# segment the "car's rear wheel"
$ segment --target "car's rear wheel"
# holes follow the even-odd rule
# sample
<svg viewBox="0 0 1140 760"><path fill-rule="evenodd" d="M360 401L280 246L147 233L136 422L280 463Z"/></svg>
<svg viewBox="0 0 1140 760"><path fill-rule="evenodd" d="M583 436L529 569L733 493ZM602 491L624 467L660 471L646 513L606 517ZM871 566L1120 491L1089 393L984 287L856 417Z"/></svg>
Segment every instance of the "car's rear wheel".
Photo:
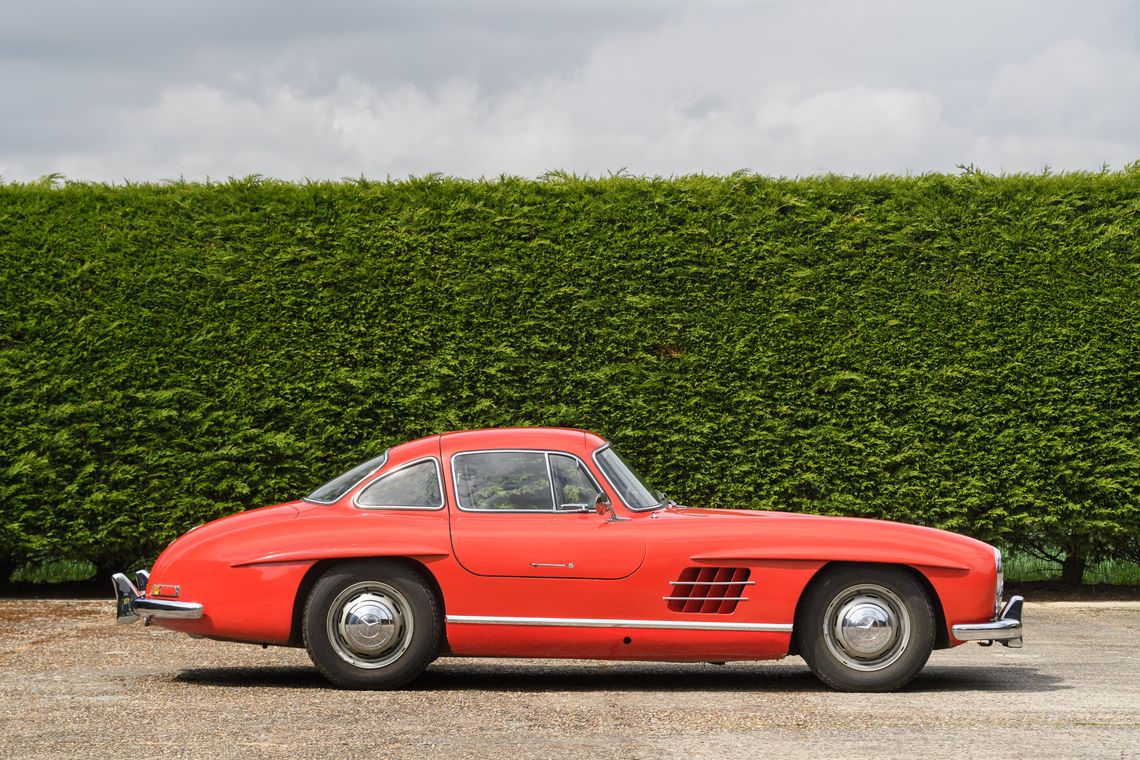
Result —
<svg viewBox="0 0 1140 760"><path fill-rule="evenodd" d="M343 687L361 689L389 689L401 687L420 675L438 652L442 629L440 609L433 590L421 573L400 562L387 560L363 560L340 564L327 571L314 586L305 604L303 631L306 649L317 668L332 682Z"/></svg>
<svg viewBox="0 0 1140 760"><path fill-rule="evenodd" d="M909 682L924 666L933 648L935 636L935 617L931 600L922 585L906 570L891 567L849 565L830 570L813 584L796 620L796 629L800 653L818 678L833 688L845 691L881 692L897 689Z"/></svg>

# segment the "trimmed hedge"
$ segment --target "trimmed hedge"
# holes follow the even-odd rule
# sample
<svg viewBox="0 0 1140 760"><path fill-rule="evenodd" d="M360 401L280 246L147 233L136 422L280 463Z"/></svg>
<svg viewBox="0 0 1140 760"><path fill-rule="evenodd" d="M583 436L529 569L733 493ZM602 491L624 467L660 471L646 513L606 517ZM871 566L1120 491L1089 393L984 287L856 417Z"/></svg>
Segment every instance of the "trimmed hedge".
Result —
<svg viewBox="0 0 1140 760"><path fill-rule="evenodd" d="M64 556L116 568L153 555L177 534L209 518L302 495L327 477L402 440L451 429L509 425L567 425L590 428L614 440L653 483L686 503L871 516L942 526L1008 545L1060 548L1071 562L1137 549L1140 508L1140 163L1118 173L995 177L983 175L777 180L757 176L581 179L556 173L540 180L465 181L430 177L405 181L290 184L253 178L208 185L0 184L0 566Z"/></svg>

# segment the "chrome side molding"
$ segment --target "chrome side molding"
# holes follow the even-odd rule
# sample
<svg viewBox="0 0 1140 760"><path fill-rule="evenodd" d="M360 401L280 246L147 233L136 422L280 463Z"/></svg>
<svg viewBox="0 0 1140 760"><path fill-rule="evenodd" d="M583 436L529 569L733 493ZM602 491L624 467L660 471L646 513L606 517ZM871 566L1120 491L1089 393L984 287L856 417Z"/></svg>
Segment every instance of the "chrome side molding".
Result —
<svg viewBox="0 0 1140 760"><path fill-rule="evenodd" d="M448 615L445 620L447 624L570 627L597 628L627 628L681 630L769 632L790 633L793 626L789 624L658 620L639 620L596 618L549 618L527 617L503 617L460 615Z"/></svg>

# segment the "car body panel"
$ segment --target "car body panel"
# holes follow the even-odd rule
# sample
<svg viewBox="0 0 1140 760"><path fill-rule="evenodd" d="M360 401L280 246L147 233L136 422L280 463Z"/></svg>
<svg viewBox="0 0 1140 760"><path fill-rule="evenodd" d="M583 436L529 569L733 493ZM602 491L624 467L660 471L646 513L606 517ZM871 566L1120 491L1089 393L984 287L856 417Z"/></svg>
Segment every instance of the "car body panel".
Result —
<svg viewBox="0 0 1140 760"><path fill-rule="evenodd" d="M470 573L481 576L552 578L574 578L612 580L630 576L641 566L645 556L645 542L641 531L628 523L605 522L595 514L512 514L508 515L453 513L451 524L451 539L457 561Z"/></svg>
<svg viewBox="0 0 1140 760"><path fill-rule="evenodd" d="M150 585L178 585L181 599L202 603L205 612L200 619L154 619L155 624L196 635L273 644L298 644L297 613L308 580L329 563L353 558L398 557L421 566L438 585L445 614L447 650L457 655L717 661L776 658L789 652L797 606L810 582L825 565L836 562L891 564L911 568L934 592L945 626L944 642L953 646L952 625L992 620L996 571L992 548L977 540L933 529L880 521L741 510L710 510L669 507L647 512L630 510L591 457L606 441L584 430L521 428L442 434L391 448L386 462L331 505L297 501L235 515L199 527L173 542L154 563ZM458 453L501 449L564 452L581 460L612 502L614 514L463 512L456 502L451 459ZM430 455L439 462L445 504L440 508L360 508L353 500L367 485L402 466ZM669 606L687 567L747 573L748 582L734 602L714 611L679 611Z"/></svg>

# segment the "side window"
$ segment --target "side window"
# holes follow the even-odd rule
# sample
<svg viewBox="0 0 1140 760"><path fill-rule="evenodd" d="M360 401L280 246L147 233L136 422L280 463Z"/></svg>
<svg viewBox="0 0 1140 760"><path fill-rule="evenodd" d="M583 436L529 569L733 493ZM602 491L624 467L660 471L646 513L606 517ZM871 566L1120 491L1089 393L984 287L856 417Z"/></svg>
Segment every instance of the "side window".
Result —
<svg viewBox="0 0 1140 760"><path fill-rule="evenodd" d="M553 477L556 500L556 508L560 510L580 510L592 508L599 490L579 460L574 457L558 454L550 454L550 465Z"/></svg>
<svg viewBox="0 0 1140 760"><path fill-rule="evenodd" d="M443 503L436 459L427 459L408 466L403 467L379 478L362 491L355 501L359 507L441 508Z"/></svg>
<svg viewBox="0 0 1140 760"><path fill-rule="evenodd" d="M553 507L551 486L545 453L540 452L479 452L466 454L458 454L452 457L458 502L461 508L473 510L498 510L551 511Z"/></svg>

